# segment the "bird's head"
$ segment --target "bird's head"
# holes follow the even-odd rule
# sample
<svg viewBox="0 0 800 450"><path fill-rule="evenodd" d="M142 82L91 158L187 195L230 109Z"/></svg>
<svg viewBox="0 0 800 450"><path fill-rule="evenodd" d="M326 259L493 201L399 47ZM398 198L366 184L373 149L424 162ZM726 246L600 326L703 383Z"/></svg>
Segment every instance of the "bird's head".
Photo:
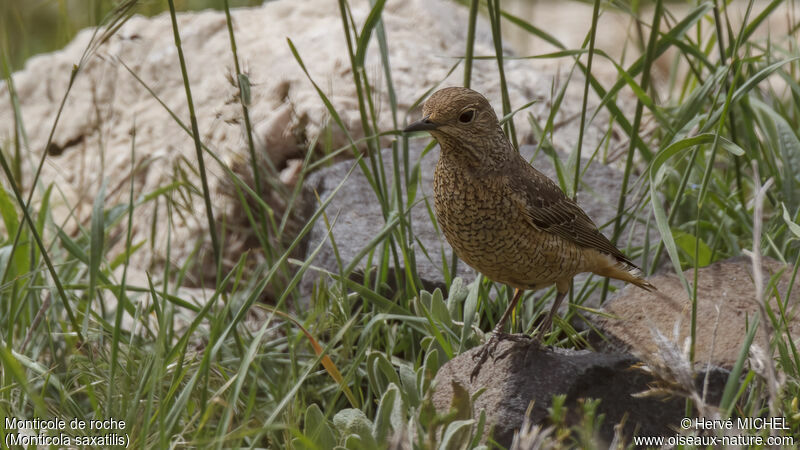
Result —
<svg viewBox="0 0 800 450"><path fill-rule="evenodd" d="M439 143L443 152L453 152L462 156L468 156L481 161L507 151L508 142L500 126L495 112L485 97L479 93L470 89L461 87L450 87L435 91L424 104L422 119L409 125L403 132L428 131Z"/></svg>

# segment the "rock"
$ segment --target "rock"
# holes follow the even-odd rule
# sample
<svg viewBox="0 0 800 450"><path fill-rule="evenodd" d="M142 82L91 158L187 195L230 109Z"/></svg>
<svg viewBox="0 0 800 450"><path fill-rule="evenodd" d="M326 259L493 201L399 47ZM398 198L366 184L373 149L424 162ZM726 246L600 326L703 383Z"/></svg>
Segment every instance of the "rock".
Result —
<svg viewBox="0 0 800 450"><path fill-rule="evenodd" d="M746 333L746 322L756 320L755 288L752 277L753 266L749 257L736 257L698 269L698 291L695 363L701 365L709 364L727 368L732 367L739 355ZM627 287L605 306L605 312L615 317L599 316L594 320L606 335L647 362L663 364L661 360L651 360L662 354L654 330L675 343L676 348L683 349L690 335L691 317L691 305L688 294L675 273L653 276L648 279L659 291L650 293ZM764 258L763 263L765 284L769 283L770 278L781 272L773 288L767 291L773 311L778 311L777 298L773 294L776 290L782 302L786 303L786 296L794 269L771 258ZM796 280L785 308L791 335L796 336L800 331L800 323L796 319L796 306L800 300L800 281ZM762 343L764 330L759 328L753 344ZM690 285L694 275L692 269L683 272Z"/></svg>
<svg viewBox="0 0 800 450"><path fill-rule="evenodd" d="M545 424L554 395L564 394L569 411L567 422L580 420L579 400L591 398L601 400L598 413L606 414L600 430L601 437L608 444L614 436L614 426L626 418L623 434L629 440L634 431L640 436L671 435L685 414L685 400L676 396L665 400L653 397L635 397L631 395L645 391L654 379L644 371L633 368L639 361L631 355L619 353L610 354L555 348L541 348L535 341L521 342L506 340L498 343L493 356L486 361L474 381L470 381L470 375L476 362L473 357L481 347L474 348L454 358L441 367L434 379L434 393L432 399L437 411L443 413L449 410L453 395L452 383L458 383L472 396L480 389L486 389L473 403L473 417L477 419L482 409L486 412L487 427L493 427L492 438L505 447L509 447L515 431L519 430L531 401L530 423ZM716 390L708 397L711 402L718 402L727 376L726 372L713 372L710 385ZM696 380L699 387L703 381L702 376Z"/></svg>
<svg viewBox="0 0 800 450"><path fill-rule="evenodd" d="M343 264L347 266L369 241L383 228L385 221L375 194L363 173L356 167L334 198L326 211L329 218L337 217L332 236ZM425 202L419 201L410 210L413 233L417 241L416 263L419 276L427 289L447 288L442 267L451 265L452 249L435 227ZM585 171L577 201L598 226L609 224L603 231L610 236L623 175L615 168L595 162ZM416 141L410 145L409 158L412 165L419 161L420 171L417 199L424 197L433 209L433 174L438 155L438 146L421 158L423 147ZM310 190L316 190L322 200L326 199L352 167L353 162L346 161L319 171L310 176L304 186ZM329 239L314 258L313 265L335 273L339 272L336 255ZM631 247L642 247L645 238L644 225L631 220L621 239L632 236ZM556 179L556 172L551 158L540 151L532 164L552 179ZM313 251L329 233L324 222L320 220L315 225L309 239L308 250ZM301 296L308 296L320 273L308 270L301 281ZM385 172L391 186L393 170L391 149L382 151ZM468 283L476 277L476 272L460 261L456 273ZM521 146L520 153L528 160L534 157L536 146ZM576 278L576 288L579 289L588 276L582 275ZM655 232L651 228L651 242L656 241ZM567 155L559 154L562 161L566 161ZM582 168L590 162L582 159ZM599 289L592 294L599 298ZM616 287L623 283L614 281ZM364 261L359 266L363 271Z"/></svg>

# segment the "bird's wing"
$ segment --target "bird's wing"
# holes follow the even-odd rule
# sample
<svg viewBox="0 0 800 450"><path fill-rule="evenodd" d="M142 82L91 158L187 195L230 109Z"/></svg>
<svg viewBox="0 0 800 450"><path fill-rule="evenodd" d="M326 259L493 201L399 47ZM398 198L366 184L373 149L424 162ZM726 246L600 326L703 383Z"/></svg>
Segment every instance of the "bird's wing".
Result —
<svg viewBox="0 0 800 450"><path fill-rule="evenodd" d="M534 168L520 157L525 164L520 164L524 173L519 176L508 176L509 189L511 196L520 208L530 225L537 229L557 235L582 247L595 249L613 256L619 261L634 267L637 267L599 231L594 223L582 209L571 199L549 178Z"/></svg>

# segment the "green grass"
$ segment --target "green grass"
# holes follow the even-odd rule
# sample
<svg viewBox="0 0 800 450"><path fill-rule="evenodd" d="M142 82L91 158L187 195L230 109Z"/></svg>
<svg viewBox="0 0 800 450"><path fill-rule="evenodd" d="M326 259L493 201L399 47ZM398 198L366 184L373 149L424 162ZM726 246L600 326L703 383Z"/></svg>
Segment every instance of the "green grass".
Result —
<svg viewBox="0 0 800 450"><path fill-rule="evenodd" d="M72 236L52 211L53 186L36 182L34 192L20 192L15 183L25 159L20 141L1 148L0 213L7 234L0 236L0 417L123 420L133 448L202 447L374 448L399 433L417 448L474 448L488 429L483 418L473 421L467 392L456 393L451 414L438 415L430 405L431 381L441 364L481 342L481 330L489 330L501 314L510 291L481 278L467 286L455 277L447 293L423 291L414 261L421 257L407 210L421 200L417 162L408 160L408 139L397 132L410 119L398 108L388 53L394 44L383 30L381 15L385 2L375 0L365 23L353 23L348 1L338 1L365 139L354 140L321 88L317 90L330 115L330 129L343 128L351 145L332 149L323 135L308 144L303 175L330 162L327 155L353 153L352 169L367 176L386 224L360 254L369 267L360 283L350 277L356 265L343 265L320 281L307 308L296 308L296 282L313 266L314 247L302 261L292 254L316 222L334 224L323 201L290 239L285 239L299 194L278 183L275 169L258 164L253 141L249 140L252 180L245 183L197 138L195 169L204 178L207 164L224 169L267 261L258 267L246 266L246 255L225 254L226 230L207 217L215 240L211 247L218 274L213 292L204 303L181 293L188 267L166 267L162 273L150 273L147 285L132 285L127 277L130 256L151 246L130 242L133 215L157 202L178 209L172 196L189 195L210 204L208 191L180 192L181 178L144 199L134 199L132 183L127 203L107 204L102 191L96 195L89 227ZM673 16L670 3L657 2L645 12L637 2L596 3L594 17L612 8L628 16L642 55L614 60L620 80L609 85L590 75L591 60L611 58L594 46L593 26L582 48L568 48L546 32L503 10L501 2L463 1L471 10L462 64L469 68L475 58L493 58L502 71L502 57L473 54L474 22L478 14L489 17L499 56L501 29L518 27L560 49L548 55L518 55L567 60L584 76L583 89L602 98L599 108L584 102L580 123L591 121L600 107L629 143L623 159L624 189L617 203L617 218L605 231L625 242L620 230L636 211L653 212L652 223L663 238L639 250L650 273L664 260L676 270L694 269L750 250L795 265L800 262L800 88L797 10L767 40L756 34L780 2L761 3L762 10L747 13L741 26L729 22L723 2L693 4L686 15ZM800 439L800 359L786 320L795 310L783 301L778 310L761 307L760 327L770 325L769 342L755 342L772 357L761 358L767 370L758 370L746 361L753 339L751 334L725 388L721 416L754 417L764 414L787 416L794 440ZM579 425L568 426L556 398L547 432L563 447L589 447L600 420L595 402L585 402ZM573 194L583 172L580 157L606 158L603 145L595 149L575 148L568 161L560 161L562 189ZM383 66L394 130L379 129L373 72L364 67L379 63ZM89 17L106 17L96 39L102 39L140 6L131 1L112 11L107 2L94 2ZM543 291L517 311L517 329L530 329L554 293ZM547 342L572 348L585 345L585 336L561 321ZM547 154L564 85L553 96L553 112L544 124L531 121ZM250 130L247 99L249 80L239 67L235 34L229 29L246 129ZM670 57L670 89L654 94L652 74L657 57ZM391 150L395 173L384 173L378 136L394 134ZM572 294L572 302L579 307L592 290L609 290L605 281L594 279ZM275 210L258 195L266 189L277 189L288 200L286 210ZM109 233L123 231L126 252L109 258ZM622 112L621 91L634 92L637 101L632 118ZM9 67L18 67L18 59L4 47L4 77L11 87ZM503 82L503 116L518 109ZM381 60L367 61L365 48L377 40ZM314 55L299 53L288 39L299 68ZM176 123L193 136L202 135L196 123ZM269 285L279 294L270 305L261 302ZM133 135L130 150L132 171L140 157ZM697 299L692 280L683 280L690 298ZM649 132L640 131L644 122L659 125ZM688 395L687 408L698 405L697 397ZM442 273L451 274L454 262L449 260ZM569 317L580 315L580 307L570 308ZM775 281L762 280L766 293ZM517 142L510 120L506 128ZM221 260L239 261L229 268Z"/></svg>

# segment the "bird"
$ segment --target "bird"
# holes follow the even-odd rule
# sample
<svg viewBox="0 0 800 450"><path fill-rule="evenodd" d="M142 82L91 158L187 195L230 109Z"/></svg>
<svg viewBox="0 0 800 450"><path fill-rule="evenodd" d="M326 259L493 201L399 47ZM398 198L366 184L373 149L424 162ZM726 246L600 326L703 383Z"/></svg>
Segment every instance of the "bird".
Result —
<svg viewBox="0 0 800 450"><path fill-rule="evenodd" d="M656 290L654 286L639 276L637 266L601 233L595 224L576 202L565 194L558 185L523 158L505 135L494 110L483 94L464 87L446 87L435 92L424 102L421 119L407 126L403 133L428 132L439 144L440 154L434 173L434 198L435 216L446 239L461 260L491 280L515 288L514 295L482 350L475 355L480 359L473 372L473 378L500 339L514 337L501 331L525 290L535 291L555 285L557 294L550 311L538 329L540 335L550 330L552 321L568 291L575 275L586 272L627 282L649 291Z"/></svg>

